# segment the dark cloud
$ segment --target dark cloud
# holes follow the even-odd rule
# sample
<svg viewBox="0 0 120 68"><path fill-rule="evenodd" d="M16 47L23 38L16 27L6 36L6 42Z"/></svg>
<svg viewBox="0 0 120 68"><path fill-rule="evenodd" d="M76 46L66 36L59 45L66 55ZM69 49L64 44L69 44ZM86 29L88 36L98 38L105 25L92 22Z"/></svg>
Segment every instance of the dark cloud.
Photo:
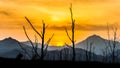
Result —
<svg viewBox="0 0 120 68"><path fill-rule="evenodd" d="M0 11L0 14L5 14L3 15L9 16L11 14L6 11Z"/></svg>
<svg viewBox="0 0 120 68"><path fill-rule="evenodd" d="M99 25L89 24L85 24L79 25L81 24L76 24L75 27L76 30L91 31L94 31L107 30L107 25ZM65 30L66 27L69 31L71 28L71 26L70 25L64 26L57 26L53 25L55 26L50 26L49 29L58 30ZM112 27L112 25L109 26Z"/></svg>
<svg viewBox="0 0 120 68"><path fill-rule="evenodd" d="M83 28L80 29L82 30L86 30L93 31L106 30L107 29L107 25L96 25L90 24L86 24L86 26L85 24ZM79 26L78 24L78 28L79 30Z"/></svg>
<svg viewBox="0 0 120 68"><path fill-rule="evenodd" d="M57 26L53 25L55 26L49 26L49 29L58 30L65 30L65 28L71 29L68 27L70 26Z"/></svg>

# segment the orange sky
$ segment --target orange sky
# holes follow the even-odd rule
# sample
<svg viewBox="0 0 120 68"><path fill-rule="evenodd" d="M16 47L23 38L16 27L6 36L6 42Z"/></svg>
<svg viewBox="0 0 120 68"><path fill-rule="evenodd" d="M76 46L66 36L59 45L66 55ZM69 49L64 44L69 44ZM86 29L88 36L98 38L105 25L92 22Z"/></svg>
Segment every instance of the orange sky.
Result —
<svg viewBox="0 0 120 68"><path fill-rule="evenodd" d="M70 3L74 4L73 5L73 9L74 17L76 20L76 32L75 37L77 41L80 41L84 39L90 35L95 34L101 35L102 37L106 37L107 33L106 32L106 24L108 21L110 25L112 25L117 24L119 27L120 17L120 0L0 0L0 39L2 39L10 36L21 41L23 41L27 40L27 39L24 34L22 27L24 25L27 29L27 31L33 40L35 34L31 29L29 25L25 19L24 16L27 16L36 28L40 30L42 24L41 20L43 19L49 26L46 33L46 38L48 38L54 33L55 35L52 40L51 43L51 45L57 45L59 46L67 42L68 43L70 43L69 39L67 37L65 32L64 27L68 27L66 28L70 29L70 21L71 23L70 16L70 10L69 12Z"/></svg>

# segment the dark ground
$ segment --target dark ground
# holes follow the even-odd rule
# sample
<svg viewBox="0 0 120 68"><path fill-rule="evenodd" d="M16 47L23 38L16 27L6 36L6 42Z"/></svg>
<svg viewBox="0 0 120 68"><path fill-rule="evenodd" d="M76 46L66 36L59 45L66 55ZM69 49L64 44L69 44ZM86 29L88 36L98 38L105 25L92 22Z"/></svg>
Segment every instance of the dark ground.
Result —
<svg viewBox="0 0 120 68"><path fill-rule="evenodd" d="M29 67L27 66L32 67L44 67L45 68L45 67L49 68L53 67L58 68L62 68L66 67L69 68L67 67L81 68L91 68L91 66L97 68L102 68L106 66L107 66L107 68L112 66L117 67L115 66L120 66L120 64L114 64L110 63L112 64L108 63L110 64L106 63L94 62L79 62L65 61L42 61L42 62L39 60L31 60L33 61L26 60L22 60L12 59L4 58L0 58L0 65L4 66L8 66L6 67L10 66L25 67Z"/></svg>

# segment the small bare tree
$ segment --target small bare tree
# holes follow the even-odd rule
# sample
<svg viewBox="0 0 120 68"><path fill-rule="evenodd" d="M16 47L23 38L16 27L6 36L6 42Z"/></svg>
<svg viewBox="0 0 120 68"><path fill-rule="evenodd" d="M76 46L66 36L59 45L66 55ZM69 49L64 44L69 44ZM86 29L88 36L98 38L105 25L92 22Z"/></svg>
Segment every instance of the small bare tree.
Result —
<svg viewBox="0 0 120 68"><path fill-rule="evenodd" d="M50 37L46 43L45 42L45 34L47 26L45 25L44 21L42 21L43 25L41 33L38 32L35 28L27 17L25 17L25 18L32 28L38 35L41 39L42 40L41 43L41 52L40 56L37 50L38 45L37 43L35 47L34 45L27 34L25 27L23 26L24 31L26 36L30 42L32 46L34 52L36 56L38 56L41 61L43 61L45 56L46 55L48 46L50 42L54 35L54 34Z"/></svg>
<svg viewBox="0 0 120 68"><path fill-rule="evenodd" d="M108 46L107 50L109 53L107 54L110 54L111 61L112 63L116 63L116 59L118 56L116 52L117 48L117 27L115 26L114 25L112 29L113 33L113 39L111 41L110 36L110 28L108 23L107 26L108 40L109 40L108 43L107 48Z"/></svg>
<svg viewBox="0 0 120 68"><path fill-rule="evenodd" d="M38 53L36 48L38 45L38 43L36 42L37 45L34 45L32 41L29 37L24 26L23 25L24 32L28 40L32 46L32 58L31 56L32 60L36 59L37 55L38 56L40 57Z"/></svg>
<svg viewBox="0 0 120 68"><path fill-rule="evenodd" d="M72 39L68 33L67 29L65 27L65 30L67 34L68 37L72 43L72 46L69 47L72 47L73 53L72 61L75 61L76 56L75 47L74 32L75 32L75 21L73 17L72 7L72 3L70 9L71 16L71 20L72 24L71 29L72 27Z"/></svg>
<svg viewBox="0 0 120 68"><path fill-rule="evenodd" d="M109 50L107 45L104 49L101 49L103 56L102 61L106 63L106 62L110 61L109 60L108 54Z"/></svg>
<svg viewBox="0 0 120 68"><path fill-rule="evenodd" d="M25 47L24 48L20 42L18 42L18 44L23 51L24 55L23 56L24 58L29 57L27 58L32 58L32 57L27 51Z"/></svg>
<svg viewBox="0 0 120 68"><path fill-rule="evenodd" d="M115 63L116 61L116 53L115 55L117 44L117 28L115 26L113 29L114 36L113 34L113 39L112 46L113 44L112 49L112 62Z"/></svg>
<svg viewBox="0 0 120 68"><path fill-rule="evenodd" d="M91 61L93 57L92 52L93 54L95 47L94 49L93 42L88 43L90 42L87 40L86 53L86 61Z"/></svg>

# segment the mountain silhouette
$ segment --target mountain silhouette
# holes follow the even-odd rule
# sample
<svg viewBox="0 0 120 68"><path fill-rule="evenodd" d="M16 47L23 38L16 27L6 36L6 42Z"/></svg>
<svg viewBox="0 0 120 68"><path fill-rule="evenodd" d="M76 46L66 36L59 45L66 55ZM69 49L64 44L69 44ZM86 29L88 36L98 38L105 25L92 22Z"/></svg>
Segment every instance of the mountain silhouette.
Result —
<svg viewBox="0 0 120 68"><path fill-rule="evenodd" d="M94 47L94 53L99 55L103 55L103 52L102 51L107 47L109 47L108 43L111 42L111 45L113 45L113 41L112 40L108 40L103 38L98 35L94 35L90 36L84 40L80 42L79 41L76 45L76 48L81 48L87 50L87 46L88 46L92 45L90 46ZM120 45L120 43L117 41L116 40L117 45ZM118 46L117 49L120 49L120 46Z"/></svg>

